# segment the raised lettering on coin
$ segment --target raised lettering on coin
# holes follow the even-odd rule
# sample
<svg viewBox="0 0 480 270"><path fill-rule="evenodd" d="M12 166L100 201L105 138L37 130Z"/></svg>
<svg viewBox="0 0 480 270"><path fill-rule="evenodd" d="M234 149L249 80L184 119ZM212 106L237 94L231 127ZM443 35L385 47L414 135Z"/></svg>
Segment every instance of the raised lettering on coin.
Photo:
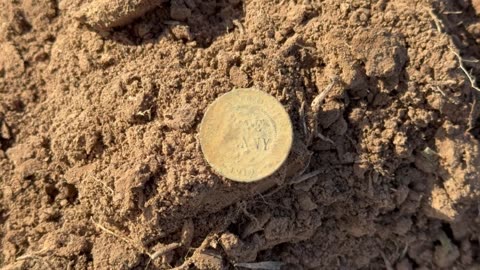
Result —
<svg viewBox="0 0 480 270"><path fill-rule="evenodd" d="M291 148L293 135L291 121L283 106L273 97L258 89L236 89L217 98L208 108L203 118L200 129L200 142L204 157L217 173L232 180L243 182L249 182L259 180L273 174L285 161Z"/></svg>

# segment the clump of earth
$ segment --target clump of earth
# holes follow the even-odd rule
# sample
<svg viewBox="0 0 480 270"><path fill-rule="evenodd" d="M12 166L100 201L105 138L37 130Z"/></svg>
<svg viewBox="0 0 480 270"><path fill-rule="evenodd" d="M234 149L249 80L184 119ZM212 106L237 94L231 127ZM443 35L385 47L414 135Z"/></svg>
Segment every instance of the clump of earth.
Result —
<svg viewBox="0 0 480 270"><path fill-rule="evenodd" d="M257 0L83 1L23 0L0 2L0 269L441 269L478 269L480 265L480 104L480 90L476 82L480 74L480 2L475 0L446 1L434 0L267 1ZM216 174L203 157L198 137L200 122L209 104L234 88L258 88L276 98L284 107L292 120L294 135L292 150L284 165L270 177L253 183L236 183ZM100 12L108 11L104 19L88 14L93 6ZM329 92L319 105L319 94Z"/></svg>

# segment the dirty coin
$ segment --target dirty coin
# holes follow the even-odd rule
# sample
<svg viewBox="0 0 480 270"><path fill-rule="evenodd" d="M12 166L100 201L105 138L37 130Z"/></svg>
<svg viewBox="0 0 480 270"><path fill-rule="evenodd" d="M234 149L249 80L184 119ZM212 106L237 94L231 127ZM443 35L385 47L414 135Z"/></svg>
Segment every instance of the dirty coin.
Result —
<svg viewBox="0 0 480 270"><path fill-rule="evenodd" d="M242 88L233 90L219 97L208 107L201 124L199 139L204 157L216 172L229 179L241 182L250 182L262 179L274 173L285 161L291 148L293 134L291 121L288 114L281 104L272 96L258 89L252 88Z"/></svg>

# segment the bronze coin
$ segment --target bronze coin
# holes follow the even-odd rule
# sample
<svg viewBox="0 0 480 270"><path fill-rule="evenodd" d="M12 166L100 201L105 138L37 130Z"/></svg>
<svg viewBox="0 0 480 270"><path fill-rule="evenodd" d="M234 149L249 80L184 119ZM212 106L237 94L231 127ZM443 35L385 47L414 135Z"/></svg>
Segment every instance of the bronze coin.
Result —
<svg viewBox="0 0 480 270"><path fill-rule="evenodd" d="M256 181L271 175L284 163L291 149L293 137L292 125L288 114L282 105L272 96L258 89L251 88L249 89L236 89L219 97L208 107L201 124L199 139L204 157L216 172L229 179L241 182L249 182Z"/></svg>

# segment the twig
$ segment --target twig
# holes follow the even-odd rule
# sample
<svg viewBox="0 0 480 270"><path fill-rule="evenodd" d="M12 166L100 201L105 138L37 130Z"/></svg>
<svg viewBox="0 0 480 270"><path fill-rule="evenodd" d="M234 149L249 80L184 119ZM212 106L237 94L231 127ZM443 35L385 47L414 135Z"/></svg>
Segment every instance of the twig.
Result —
<svg viewBox="0 0 480 270"><path fill-rule="evenodd" d="M147 254L150 258L151 256L152 255L148 253L144 248L140 247L137 245L131 240L126 237L123 236L118 233L117 233L94 221L93 217L92 216L91 220L93 224L103 231L117 238L122 240L126 243L142 252L142 253Z"/></svg>
<svg viewBox="0 0 480 270"><path fill-rule="evenodd" d="M394 269L392 265L382 250L380 250L380 253L384 261L386 269L389 270L394 270Z"/></svg>
<svg viewBox="0 0 480 270"><path fill-rule="evenodd" d="M211 241L212 241L215 239L216 235L208 235L204 240L201 245L197 248L195 250L192 255L192 256L185 260L185 262L181 265L172 269L173 270L182 270L189 269L188 267L193 261L196 256L198 256L198 254L202 252L210 245Z"/></svg>
<svg viewBox="0 0 480 270"><path fill-rule="evenodd" d="M92 176L91 178L96 182L102 185L106 191L107 191L113 196L115 192L114 191L114 190L105 183L102 181L101 181L95 177Z"/></svg>
<svg viewBox="0 0 480 270"><path fill-rule="evenodd" d="M148 254L149 258L144 270L147 270L149 267L152 261L161 256L181 246L180 245L179 243L171 243L171 244L161 247L159 250L152 254Z"/></svg>
<svg viewBox="0 0 480 270"><path fill-rule="evenodd" d="M337 76L335 76L334 78L333 76L331 83L319 94L315 97L311 104L311 109L313 113L312 118L313 123L311 127L312 129L310 136L307 136L307 144L308 146L311 142L314 136L319 137L323 139L327 138L321 134L318 130L318 115L322 103L333 88L335 84L337 81Z"/></svg>
<svg viewBox="0 0 480 270"><path fill-rule="evenodd" d="M154 260L160 256L165 254L166 253L176 249L181 246L181 245L182 244L174 242L176 243L171 243L160 248L157 251L150 255L150 259L153 260Z"/></svg>
<svg viewBox="0 0 480 270"><path fill-rule="evenodd" d="M462 58L463 62L474 63L479 63L480 61L480 60L476 59L463 59Z"/></svg>
<svg viewBox="0 0 480 270"><path fill-rule="evenodd" d="M256 217L247 210L245 201L243 201L239 203L239 207L243 214L253 221L258 226L260 226L260 223Z"/></svg>
<svg viewBox="0 0 480 270"><path fill-rule="evenodd" d="M409 245L409 243L407 242L404 249L403 249L401 254L399 260L404 258L406 255L408 251Z"/></svg>
<svg viewBox="0 0 480 270"><path fill-rule="evenodd" d="M460 68L465 74L469 80L472 88L477 91L480 92L480 88L476 85L476 80L473 76L465 67L463 63L463 59L460 55L460 54L456 52L451 48L450 49L452 52L457 58L459 62L459 66ZM474 128L474 124L475 120L474 119L474 115L475 109L477 105L477 100L478 98L474 95L474 99L469 115L469 121L468 125L469 125L468 131L472 130Z"/></svg>
<svg viewBox="0 0 480 270"><path fill-rule="evenodd" d="M476 63L480 60L466 60L462 58L460 54L456 52L453 48L449 47L453 54L457 57L459 64L460 69L462 70L467 77L470 82L472 88L477 91L480 92L480 88L478 87L476 83L476 79L465 67L463 62L471 62ZM473 116L477 103L477 99L474 94L474 102L471 109L469 116L469 130L473 129L474 123ZM433 11L433 9L429 9L430 13L435 22L437 29L440 33L444 33L440 27L441 23L438 17ZM450 14L446 12L445 12L444 14Z"/></svg>
<svg viewBox="0 0 480 270"><path fill-rule="evenodd" d="M432 81L429 83L435 86L445 86L456 85L457 83L457 81L453 80L448 80L444 81Z"/></svg>
<svg viewBox="0 0 480 270"><path fill-rule="evenodd" d="M93 224L100 229L105 232L117 238L122 240L126 243L138 250L142 253L148 255L149 259L146 265L145 269L149 269L148 268L151 262L160 256L181 246L181 244L179 243L172 243L162 247L158 250L152 254L148 252L143 248L137 245L131 240L117 233L94 221L92 216L91 220Z"/></svg>
<svg viewBox="0 0 480 270"><path fill-rule="evenodd" d="M480 89L477 87L474 79L470 73L471 72L468 72L463 64L463 61L466 61L456 52L451 47L450 49L456 56L459 62L460 66L460 67L462 70L467 76L470 81L472 86L475 90L480 91ZM437 15L433 12L433 9L429 9L429 12L433 19L437 27L437 30L441 33L443 33L442 27L441 26L442 24L440 20ZM474 61L472 60L467 60L470 61Z"/></svg>
<svg viewBox="0 0 480 270"><path fill-rule="evenodd" d="M442 14L451 15L456 15L463 14L463 11L445 11L443 12L442 13Z"/></svg>
<svg viewBox="0 0 480 270"><path fill-rule="evenodd" d="M231 21L233 22L232 23L239 28L240 34L243 35L245 34L245 29L243 25L239 20L235 19Z"/></svg>
<svg viewBox="0 0 480 270"><path fill-rule="evenodd" d="M459 62L459 66L460 68L465 74L469 80L471 84L471 87L477 91L479 91L480 93L480 89L476 84L476 80L473 76L465 67L463 63L463 58L456 52L451 48L450 49L452 52L457 58Z"/></svg>
<svg viewBox="0 0 480 270"><path fill-rule="evenodd" d="M308 136L308 130L306 122L305 109L305 101L302 101L299 111L299 115L302 122L303 127L305 135Z"/></svg>
<svg viewBox="0 0 480 270"><path fill-rule="evenodd" d="M241 267L250 269L254 269L273 270L279 270L286 264L282 262L272 261L263 261L265 262L245 263L236 263L235 262L234 267Z"/></svg>
<svg viewBox="0 0 480 270"><path fill-rule="evenodd" d="M292 181L291 184L297 184L305 181L309 179L318 175L323 172L323 169L320 169L313 171L309 173L302 175Z"/></svg>
<svg viewBox="0 0 480 270"><path fill-rule="evenodd" d="M444 93L445 92L441 90L439 86L435 86L435 89L434 87L430 88L433 89L435 91L439 92L443 97L447 97L448 96Z"/></svg>
<svg viewBox="0 0 480 270"><path fill-rule="evenodd" d="M470 131L475 127L475 121L476 116L475 116L477 109L479 98L476 98L474 94L474 98L472 106L469 113L469 127L467 131L471 132Z"/></svg>
<svg viewBox="0 0 480 270"><path fill-rule="evenodd" d="M433 9L429 9L429 13L433 19L437 29L439 33L443 33L443 24L438 17L434 12Z"/></svg>
<svg viewBox="0 0 480 270"><path fill-rule="evenodd" d="M16 261L28 260L29 259L38 260L42 263L49 269L53 270L52 266L40 255L46 251L48 251L47 248L42 249L42 250L23 255L17 258L16 257Z"/></svg>
<svg viewBox="0 0 480 270"><path fill-rule="evenodd" d="M191 219L187 219L184 224L181 234L181 242L175 242L161 247L156 251L152 254L146 253L149 257L149 259L144 269L147 270L150 265L151 262L161 256L182 246L187 250L190 246L193 236L194 225L192 220Z"/></svg>
<svg viewBox="0 0 480 270"><path fill-rule="evenodd" d="M314 112L318 112L320 109L321 102L325 99L328 94L333 88L333 87L337 81L337 77L335 76L332 80L330 84L318 95L315 97L311 104L311 107Z"/></svg>
<svg viewBox="0 0 480 270"><path fill-rule="evenodd" d="M319 132L318 131L316 135L318 135L316 136L323 140L332 144L335 145L335 144L331 139Z"/></svg>
<svg viewBox="0 0 480 270"><path fill-rule="evenodd" d="M45 261L43 257L39 256L26 254L21 257L17 258L17 261L24 260L32 259L37 260L38 260L44 264L47 268L53 270L52 266L47 262Z"/></svg>
<svg viewBox="0 0 480 270"><path fill-rule="evenodd" d="M23 255L15 259L18 260L24 260L25 258L29 258L33 256L40 256L44 254L42 253L48 252L48 249L46 247L42 249L41 250L26 254Z"/></svg>

